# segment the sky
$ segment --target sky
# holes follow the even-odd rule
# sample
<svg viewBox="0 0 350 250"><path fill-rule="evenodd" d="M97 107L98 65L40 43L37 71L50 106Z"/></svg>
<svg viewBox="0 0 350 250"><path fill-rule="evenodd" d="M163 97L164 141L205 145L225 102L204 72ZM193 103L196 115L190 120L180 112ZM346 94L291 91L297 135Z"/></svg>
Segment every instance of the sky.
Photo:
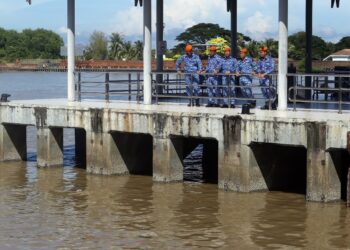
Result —
<svg viewBox="0 0 350 250"><path fill-rule="evenodd" d="M77 42L86 44L91 33L96 30L110 34L115 31L123 34L127 39L132 40L142 39L142 8L133 6L135 0L76 0L76 24ZM33 4L29 6L25 0L0 0L0 26L9 29L22 30L26 28L43 28L53 30L65 38L66 26L66 0L32 0ZM217 23L226 28L230 27L230 15L226 10L226 0L164 0L165 10L164 16L165 28L165 38L170 46L174 45L176 35L193 25L202 22L208 22ZM238 31L243 33L257 40L262 40L268 38L276 38L278 29L278 0L238 0ZM336 42L344 36L350 36L350 32L348 15L350 8L350 0L342 0L340 9L330 9L330 0L314 0L314 34L320 36L328 41ZM305 0L289 0L289 33L305 30ZM153 21L155 32L155 12L156 0L152 0L152 6L154 10Z"/></svg>

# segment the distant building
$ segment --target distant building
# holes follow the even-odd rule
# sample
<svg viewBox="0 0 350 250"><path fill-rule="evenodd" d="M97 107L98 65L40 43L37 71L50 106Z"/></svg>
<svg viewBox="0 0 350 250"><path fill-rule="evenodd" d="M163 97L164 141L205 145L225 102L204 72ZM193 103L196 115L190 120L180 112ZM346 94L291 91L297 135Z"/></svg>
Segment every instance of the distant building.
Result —
<svg viewBox="0 0 350 250"><path fill-rule="evenodd" d="M322 60L325 61L342 62L350 62L350 49L343 49L328 56L324 59Z"/></svg>

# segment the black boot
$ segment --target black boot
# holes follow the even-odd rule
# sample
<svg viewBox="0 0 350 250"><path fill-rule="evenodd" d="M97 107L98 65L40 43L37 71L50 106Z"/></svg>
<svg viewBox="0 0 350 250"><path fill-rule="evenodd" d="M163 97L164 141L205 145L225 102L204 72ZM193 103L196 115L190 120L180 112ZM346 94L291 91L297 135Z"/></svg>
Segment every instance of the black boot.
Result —
<svg viewBox="0 0 350 250"><path fill-rule="evenodd" d="M195 105L196 107L200 107L200 100L198 99L195 100Z"/></svg>

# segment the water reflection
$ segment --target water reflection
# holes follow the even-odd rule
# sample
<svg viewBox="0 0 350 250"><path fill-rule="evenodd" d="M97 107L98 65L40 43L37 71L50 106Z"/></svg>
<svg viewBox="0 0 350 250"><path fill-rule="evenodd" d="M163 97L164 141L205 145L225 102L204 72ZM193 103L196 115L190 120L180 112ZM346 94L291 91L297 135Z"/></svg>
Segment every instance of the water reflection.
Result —
<svg viewBox="0 0 350 250"><path fill-rule="evenodd" d="M276 192L266 193L241 194L219 191L216 185L189 183L163 184L153 183L151 177L128 176L103 176L87 175L84 170L71 167L63 167L38 170L33 162L26 163L0 163L0 245L5 249L29 248L34 249L61 248L77 249L90 248L179 249L214 248L223 249L275 249L279 248L308 249L346 249L350 245L349 211L341 204L329 204L305 203L303 196Z"/></svg>

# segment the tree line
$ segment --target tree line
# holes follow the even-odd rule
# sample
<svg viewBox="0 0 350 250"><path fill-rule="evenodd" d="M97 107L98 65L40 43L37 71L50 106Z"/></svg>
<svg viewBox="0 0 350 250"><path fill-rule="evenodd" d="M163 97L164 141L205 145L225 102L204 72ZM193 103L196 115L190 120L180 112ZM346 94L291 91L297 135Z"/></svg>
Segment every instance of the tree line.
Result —
<svg viewBox="0 0 350 250"><path fill-rule="evenodd" d="M0 27L0 61L11 62L17 59L53 59L60 58L60 48L65 44L59 35L52 31L43 29L26 29L20 32L13 30L6 30ZM96 31L91 34L88 45L85 50L84 57L87 60L94 59L106 60L104 59L117 60L142 60L143 56L143 42L139 40L134 42L128 41L120 33L113 33L109 35L99 31ZM197 44L205 44L209 41L224 41L223 43L229 45L231 41L230 31L221 27L217 24L207 23L201 23L186 29L175 38L178 44L166 52L167 58L174 58L183 53L184 46L188 43ZM341 49L350 48L350 36L343 37L338 43L327 42L318 36L313 36L313 60L321 60L330 54ZM271 55L278 58L278 41L272 39L268 39L261 41L257 41L241 33L238 33L237 42L238 47L246 47L250 52L251 56L257 57L259 47L263 45L269 47ZM305 32L299 32L289 36L289 58L296 60L303 60L305 56L305 51L306 43Z"/></svg>
<svg viewBox="0 0 350 250"><path fill-rule="evenodd" d="M62 38L57 34L55 32L43 29L26 29L20 32L13 30L7 30L0 27L0 61L13 62L17 59L55 59L60 58L60 49L64 44Z"/></svg>
<svg viewBox="0 0 350 250"><path fill-rule="evenodd" d="M119 33L113 33L109 36L102 32L98 31L94 31L91 35L89 40L89 44L87 48L84 56L86 60L94 59L99 60L104 60L108 59L113 60L142 60L143 56L143 42L139 40L134 42L128 41Z"/></svg>
<svg viewBox="0 0 350 250"><path fill-rule="evenodd" d="M174 55L183 53L183 48L187 43L198 44L204 44L216 37L224 38L229 45L231 42L231 35L230 31L221 27L217 24L207 23L200 23L187 29L176 37L178 44L170 51L166 54L170 57L174 56ZM313 60L321 60L335 52L343 49L350 48L350 36L343 37L338 43L327 42L320 37L314 35L312 44L313 54ZM269 47L270 52L273 57L278 57L278 41L271 38L261 41L257 41L243 34L238 33L237 40L237 46L247 48L253 57L258 57L258 50L260 46L265 46ZM289 58L296 60L301 60L305 58L306 38L305 32L298 32L289 36Z"/></svg>

